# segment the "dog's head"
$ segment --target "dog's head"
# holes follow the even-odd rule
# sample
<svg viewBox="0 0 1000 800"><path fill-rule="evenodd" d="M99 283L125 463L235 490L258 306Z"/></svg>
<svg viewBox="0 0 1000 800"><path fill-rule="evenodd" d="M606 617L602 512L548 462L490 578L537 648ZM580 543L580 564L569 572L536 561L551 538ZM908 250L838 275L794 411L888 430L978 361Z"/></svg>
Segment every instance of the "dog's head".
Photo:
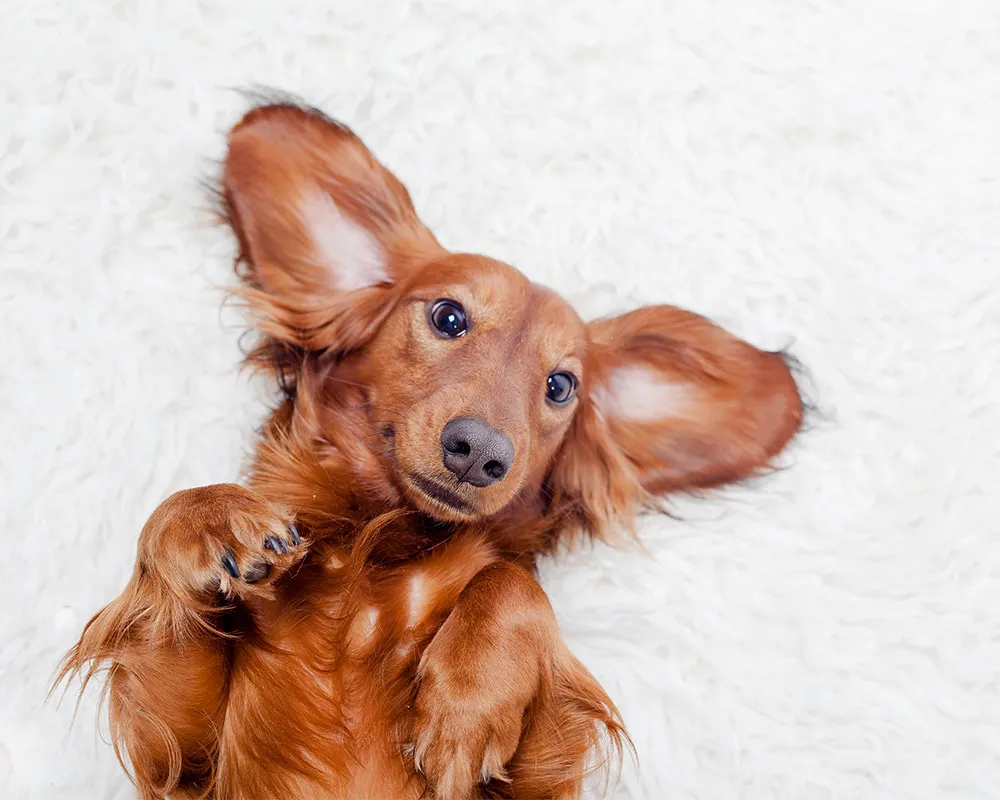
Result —
<svg viewBox="0 0 1000 800"><path fill-rule="evenodd" d="M224 174L223 194L249 270L249 299L261 315L260 328L271 340L308 353L325 353L338 364L337 380L363 387L372 447L384 471L410 505L441 521L474 521L497 515L517 504L532 507L559 504L577 510L576 518L596 533L666 492L717 485L749 476L769 462L800 427L803 406L783 357L754 348L703 318L671 306L646 307L616 318L585 323L560 296L529 281L514 268L486 257L447 252L418 219L405 188L348 129L315 112L288 104L252 110L231 133Z"/></svg>

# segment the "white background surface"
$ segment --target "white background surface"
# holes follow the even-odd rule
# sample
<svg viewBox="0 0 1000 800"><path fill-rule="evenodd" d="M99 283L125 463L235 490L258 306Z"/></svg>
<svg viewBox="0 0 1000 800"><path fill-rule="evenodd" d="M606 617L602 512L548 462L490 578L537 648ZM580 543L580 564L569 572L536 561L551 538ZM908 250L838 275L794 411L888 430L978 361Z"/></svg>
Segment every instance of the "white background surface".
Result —
<svg viewBox="0 0 1000 800"><path fill-rule="evenodd" d="M228 89L259 82L296 92L353 126L410 187L419 211L446 246L489 253L560 289L588 316L671 301L709 315L763 348L788 345L809 366L826 421L789 452L787 471L729 494L677 505L683 520L649 519L642 529L649 554L593 549L547 564L543 576L573 647L618 701L636 741L640 767L626 764L617 798L672 798L996 798L1000 792L1000 443L1000 9L994 2L690 0L446 2L263 2L4 0L0 4L0 373L0 796L7 798L124 798L131 790L95 728L96 694L88 694L71 729L72 704L41 706L55 663L87 620L128 578L139 528L156 504L173 489L235 478L266 407L265 391L238 373L237 318L220 307L233 249L227 232L213 227L201 186L244 102Z"/></svg>

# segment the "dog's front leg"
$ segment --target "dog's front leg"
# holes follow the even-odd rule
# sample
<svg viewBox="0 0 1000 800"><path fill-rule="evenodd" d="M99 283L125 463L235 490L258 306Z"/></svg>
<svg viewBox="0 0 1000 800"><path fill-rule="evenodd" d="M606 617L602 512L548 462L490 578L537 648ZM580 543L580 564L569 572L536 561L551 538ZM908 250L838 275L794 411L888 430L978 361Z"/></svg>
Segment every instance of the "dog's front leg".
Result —
<svg viewBox="0 0 1000 800"><path fill-rule="evenodd" d="M505 562L496 562L481 570L466 586L459 600L424 652L419 664L413 735L415 767L424 773L436 798L444 800L465 800L474 796L477 786L492 779L505 780L504 768L518 749L529 704L551 684L555 656L561 646L555 617L544 591L526 570Z"/></svg>

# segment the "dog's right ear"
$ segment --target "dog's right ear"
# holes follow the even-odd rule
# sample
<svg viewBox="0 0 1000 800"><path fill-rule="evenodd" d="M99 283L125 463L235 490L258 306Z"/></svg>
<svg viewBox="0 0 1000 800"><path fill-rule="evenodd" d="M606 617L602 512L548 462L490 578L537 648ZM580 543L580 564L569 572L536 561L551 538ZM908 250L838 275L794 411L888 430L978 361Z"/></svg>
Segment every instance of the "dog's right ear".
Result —
<svg viewBox="0 0 1000 800"><path fill-rule="evenodd" d="M445 253L430 232L418 219L408 193L400 181L381 165L351 130L315 111L288 104L259 107L248 113L230 132L223 176L223 197L231 224L239 240L247 287L241 292L258 317L257 326L270 338L313 351L327 350L346 351L362 345L392 307L392 285L426 262Z"/></svg>

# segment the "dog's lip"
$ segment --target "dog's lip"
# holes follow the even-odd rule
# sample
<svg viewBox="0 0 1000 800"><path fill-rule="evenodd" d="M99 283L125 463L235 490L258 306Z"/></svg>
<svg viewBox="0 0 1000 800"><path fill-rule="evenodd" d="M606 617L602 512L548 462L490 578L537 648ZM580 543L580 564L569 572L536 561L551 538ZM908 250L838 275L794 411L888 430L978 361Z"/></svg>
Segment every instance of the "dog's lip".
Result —
<svg viewBox="0 0 1000 800"><path fill-rule="evenodd" d="M457 494L435 481L416 473L408 473L409 480L424 494L436 501L463 513L469 513L473 511L473 506L464 500Z"/></svg>

